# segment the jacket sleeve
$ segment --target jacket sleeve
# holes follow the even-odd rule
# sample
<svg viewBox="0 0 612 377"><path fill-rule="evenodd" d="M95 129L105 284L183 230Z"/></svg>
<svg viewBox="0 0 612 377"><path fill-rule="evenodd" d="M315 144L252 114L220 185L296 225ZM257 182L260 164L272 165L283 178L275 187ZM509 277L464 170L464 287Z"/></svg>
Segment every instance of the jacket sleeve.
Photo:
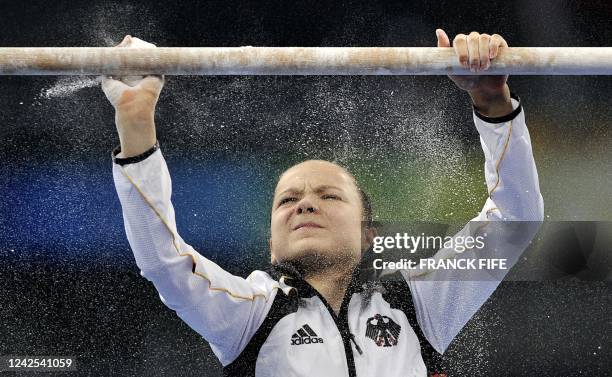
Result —
<svg viewBox="0 0 612 377"><path fill-rule="evenodd" d="M223 365L229 364L245 347L268 313L279 284L263 271L255 271L246 279L232 275L201 255L182 239L177 230L174 210L171 200L171 181L167 166L160 149L154 147L146 154L129 159L123 159L115 156L120 150L113 151L113 174L115 186L121 203L126 234L137 264L143 276L154 284L163 303L208 341L212 349Z"/></svg>
<svg viewBox="0 0 612 377"><path fill-rule="evenodd" d="M523 111L519 98L512 94L513 113L499 118L487 118L474 110L473 116L485 157L485 177L488 190L488 197L480 213L453 237L484 236L484 247L459 253L453 249L441 249L433 256L434 260L453 258L482 259L500 258L507 260L507 269L483 270L438 269L426 270L402 270L403 275L410 287L419 325L429 342L439 353L443 353L456 335L493 293L510 268L515 263L537 233L543 219L543 201L540 193L537 173Z"/></svg>

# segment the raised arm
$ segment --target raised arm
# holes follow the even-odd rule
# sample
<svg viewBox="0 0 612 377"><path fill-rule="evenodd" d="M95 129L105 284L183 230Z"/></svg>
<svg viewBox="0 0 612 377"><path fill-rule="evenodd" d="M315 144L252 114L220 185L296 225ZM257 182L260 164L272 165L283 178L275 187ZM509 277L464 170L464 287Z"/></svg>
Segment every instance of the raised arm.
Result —
<svg viewBox="0 0 612 377"><path fill-rule="evenodd" d="M255 271L246 279L232 275L198 253L182 239L177 230L174 210L171 200L171 179L155 135L154 112L158 97L163 86L163 78L155 76L124 78L102 78L102 87L107 97L116 110L116 123L121 145L113 151L113 177L122 208L126 234L142 276L151 281L157 289L164 304L175 311L191 327L205 338L223 365L227 365L238 356L262 322L270 308L279 284L262 271ZM128 35L118 47L156 47Z"/></svg>
<svg viewBox="0 0 612 377"><path fill-rule="evenodd" d="M486 236L483 248L458 253L451 249L442 249L433 257L437 259L460 258L506 258L508 269L513 265L532 240L543 218L543 201L540 193L537 173L522 105L517 96L512 95L506 82L508 76L450 76L452 80L462 89L469 93L474 105L473 119L480 136L480 141L485 157L485 178L488 190L488 197L480 213L465 226L456 236ZM493 271L446 270L402 271L410 287L420 328L437 352L443 353L456 335L489 297L497 287L508 271L498 269ZM488 69L490 59L495 57L499 48L508 46L501 36L473 33L468 36L460 34L454 40L455 49L461 62L479 71ZM438 30L438 47L449 47L450 43L445 33Z"/></svg>

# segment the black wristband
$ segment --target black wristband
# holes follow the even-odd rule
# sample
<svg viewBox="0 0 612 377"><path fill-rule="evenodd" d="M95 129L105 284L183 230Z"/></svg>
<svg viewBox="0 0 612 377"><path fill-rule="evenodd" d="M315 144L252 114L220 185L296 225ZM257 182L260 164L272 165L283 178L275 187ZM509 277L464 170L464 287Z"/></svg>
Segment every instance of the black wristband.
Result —
<svg viewBox="0 0 612 377"><path fill-rule="evenodd" d="M472 105L476 116L485 122L492 123L502 123L510 121L514 119L521 112L522 108L521 102L519 97L514 93L510 91L510 97L518 101L519 103L518 107L508 114L503 116L497 117L488 117L480 113L477 109L475 105Z"/></svg>
<svg viewBox="0 0 612 377"><path fill-rule="evenodd" d="M159 141L156 140L156 143L149 149L143 153L139 155L126 158L119 158L115 157L121 152L121 147L119 146L114 149L111 153L112 161L117 164L122 166L128 164L140 162L144 160L160 148Z"/></svg>

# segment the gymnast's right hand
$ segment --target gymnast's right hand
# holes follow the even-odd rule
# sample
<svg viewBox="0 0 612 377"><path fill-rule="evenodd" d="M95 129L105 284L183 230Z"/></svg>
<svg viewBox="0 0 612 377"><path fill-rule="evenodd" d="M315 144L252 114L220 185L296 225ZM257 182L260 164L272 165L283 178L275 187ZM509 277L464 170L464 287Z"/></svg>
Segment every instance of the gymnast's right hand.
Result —
<svg viewBox="0 0 612 377"><path fill-rule="evenodd" d="M150 76L129 76L121 77L101 76L102 88L107 98L115 109L115 120L121 144L121 157L129 157L138 155L149 149L156 141L154 118L155 107L164 84L163 76L148 75ZM117 47L138 48L155 48L155 45L127 35Z"/></svg>

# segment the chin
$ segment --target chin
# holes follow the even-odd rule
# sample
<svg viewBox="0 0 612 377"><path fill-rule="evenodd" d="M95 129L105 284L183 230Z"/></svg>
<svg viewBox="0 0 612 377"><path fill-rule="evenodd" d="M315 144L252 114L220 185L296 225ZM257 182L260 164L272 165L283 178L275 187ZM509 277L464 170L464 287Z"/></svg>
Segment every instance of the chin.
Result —
<svg viewBox="0 0 612 377"><path fill-rule="evenodd" d="M332 254L334 249L336 248L335 243L330 240L319 238L304 238L292 242L289 250L292 255L310 255L314 254L319 255L327 255Z"/></svg>
<svg viewBox="0 0 612 377"><path fill-rule="evenodd" d="M300 245L296 245L278 258L278 262L289 262L310 267L307 269L312 269L328 267L339 262L345 262L354 258L353 253L349 252L342 252L327 244L315 242L308 242Z"/></svg>

